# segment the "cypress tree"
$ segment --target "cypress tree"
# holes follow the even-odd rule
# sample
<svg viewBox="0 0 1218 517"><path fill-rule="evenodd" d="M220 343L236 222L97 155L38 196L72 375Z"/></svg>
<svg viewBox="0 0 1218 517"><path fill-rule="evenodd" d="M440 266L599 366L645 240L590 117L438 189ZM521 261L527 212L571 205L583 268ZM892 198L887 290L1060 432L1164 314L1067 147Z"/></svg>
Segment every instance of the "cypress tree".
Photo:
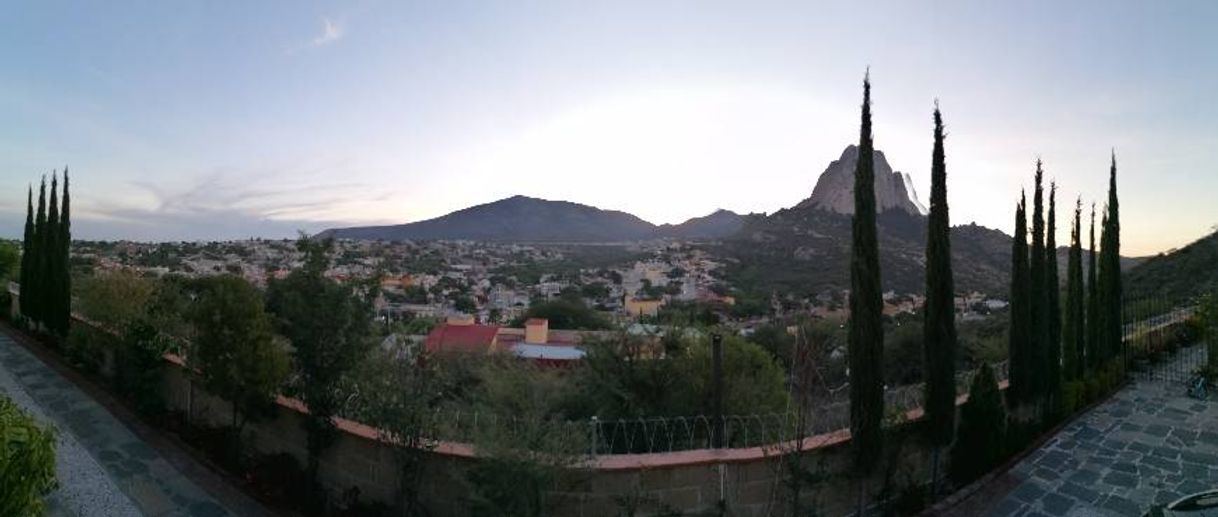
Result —
<svg viewBox="0 0 1218 517"><path fill-rule="evenodd" d="M1095 234L1095 218L1096 212L1094 203L1092 203L1090 221L1090 241L1088 259L1087 283L1086 336L1084 348L1084 369L1091 370L1098 366L1100 357L1099 324L1100 319L1097 253Z"/></svg>
<svg viewBox="0 0 1218 517"><path fill-rule="evenodd" d="M33 238L34 248L34 253L31 259L30 287L32 295L29 300L31 304L31 319L40 323L44 321L45 293L46 256L45 237L47 219L46 208L46 185L45 176L43 176L40 187L40 193L37 208Z"/></svg>
<svg viewBox="0 0 1218 517"><path fill-rule="evenodd" d="M56 175L53 171L49 205L46 225L42 237L42 246L45 263L43 277L39 284L42 291L40 297L42 301L42 321L47 329L55 333L60 331L57 325L60 302L58 295L60 277L59 236L58 181Z"/></svg>
<svg viewBox="0 0 1218 517"><path fill-rule="evenodd" d="M1045 257L1045 267L1046 273L1044 289L1048 301L1046 310L1048 338L1046 343L1044 373L1047 380L1045 386L1049 409L1052 411L1060 400L1061 383L1062 329L1062 315L1060 299L1060 286L1058 270L1056 241L1055 237L1056 227L1056 209L1055 205L1056 185L1051 182L1050 189L1046 236Z"/></svg>
<svg viewBox="0 0 1218 517"><path fill-rule="evenodd" d="M1106 326L1104 333L1108 358L1120 357L1123 349L1123 317L1122 313L1123 303L1120 261L1120 237L1119 204L1117 194L1115 151L1111 162L1107 212L1104 233L1105 238L1102 242L1102 259L1104 263L1100 270L1101 275L1107 272L1107 278L1101 291L1105 296L1106 313L1103 320Z"/></svg>
<svg viewBox="0 0 1218 517"><path fill-rule="evenodd" d="M1063 332L1063 361L1064 379L1071 381L1081 379L1083 369L1085 348L1085 308L1082 263L1081 228L1081 198L1076 203L1071 228L1071 238L1067 269L1067 291L1065 321Z"/></svg>
<svg viewBox="0 0 1218 517"><path fill-rule="evenodd" d="M1043 197L1043 172L1042 163L1038 159L1035 179L1032 224L1032 243L1029 255L1030 265L1029 293L1031 317L1029 325L1030 331L1030 340L1028 362L1029 386L1032 399L1027 402L1038 400L1047 394L1045 368L1048 361L1049 324L1048 297L1046 286L1047 275L1045 243L1045 227Z"/></svg>
<svg viewBox="0 0 1218 517"><path fill-rule="evenodd" d="M1009 376L1009 393L1013 404L1020 404L1030 400L1032 391L1029 367L1030 328L1031 310L1029 306L1029 275L1026 212L1026 195L1022 194L1016 209L1015 229L1013 238L1010 303L1010 326L1008 336Z"/></svg>
<svg viewBox="0 0 1218 517"><path fill-rule="evenodd" d="M1109 296L1108 292L1109 284L1107 268L1106 250L1109 246L1108 241L1108 208L1105 204L1101 213L1101 225L1100 250L1098 256L1097 289L1098 293L1097 312L1098 310L1097 324L1096 356L1097 361L1096 366L1106 365L1111 356L1108 337L1109 330L1108 323L1110 316L1108 305Z"/></svg>
<svg viewBox="0 0 1218 517"><path fill-rule="evenodd" d="M930 206L926 255L926 298L924 312L924 357L926 429L928 441L934 448L932 471L932 496L938 483L939 459L941 448L951 445L954 438L956 409L955 359L957 343L954 301L954 283L951 265L950 228L946 189L946 173L943 124L937 104L934 113L934 140L932 158Z"/></svg>
<svg viewBox="0 0 1218 517"><path fill-rule="evenodd" d="M59 261L57 291L56 295L59 300L56 327L65 336L70 324L71 304L71 284L70 255L71 245L70 202L68 168L65 166L60 214L60 225L57 230L59 247L57 251Z"/></svg>
<svg viewBox="0 0 1218 517"><path fill-rule="evenodd" d="M869 77L865 77L861 118L860 139L854 186L855 210L852 223L852 240L850 314L848 333L848 361L850 369L850 408L854 466L860 477L870 474L877 465L881 448L881 426L883 413L882 368L883 329L882 324L882 303L876 223L873 151L871 124Z"/></svg>
<svg viewBox="0 0 1218 517"><path fill-rule="evenodd" d="M32 191L32 185L27 188L27 215L24 228L20 275L19 276L20 286L20 314L26 317L30 316L29 308L30 304L29 300L33 293L31 286L32 261L35 253L34 244L34 217Z"/></svg>

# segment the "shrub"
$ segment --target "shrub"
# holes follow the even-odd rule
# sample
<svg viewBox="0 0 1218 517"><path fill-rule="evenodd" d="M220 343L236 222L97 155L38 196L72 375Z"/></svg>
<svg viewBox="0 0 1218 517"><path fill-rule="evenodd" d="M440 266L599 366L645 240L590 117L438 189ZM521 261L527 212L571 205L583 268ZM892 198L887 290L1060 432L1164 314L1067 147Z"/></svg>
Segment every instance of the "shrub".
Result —
<svg viewBox="0 0 1218 517"><path fill-rule="evenodd" d="M0 396L0 515L41 515L43 511L43 496L56 486L55 467L55 440L53 431L39 425L6 397Z"/></svg>
<svg viewBox="0 0 1218 517"><path fill-rule="evenodd" d="M963 485L979 477L997 465L1005 457L1004 445L1007 429L1007 415L1003 400L993 373L988 365L983 364L974 376L970 389L968 401L962 407L957 441L951 451L950 476L957 483Z"/></svg>
<svg viewBox="0 0 1218 517"><path fill-rule="evenodd" d="M97 373L102 369L104 361L104 350L112 346L117 340L111 335L86 325L74 325L70 328L65 344L64 352L69 362L78 369L90 374Z"/></svg>
<svg viewBox="0 0 1218 517"><path fill-rule="evenodd" d="M115 372L114 382L118 392L133 401L137 410L147 415L156 415L164 412L164 402L160 385L164 363L163 356L170 343L155 327L144 321L134 321L127 326L120 343L115 349Z"/></svg>
<svg viewBox="0 0 1218 517"><path fill-rule="evenodd" d="M1086 384L1082 381L1073 381L1065 383L1063 387L1062 406L1062 415L1072 415L1086 404Z"/></svg>

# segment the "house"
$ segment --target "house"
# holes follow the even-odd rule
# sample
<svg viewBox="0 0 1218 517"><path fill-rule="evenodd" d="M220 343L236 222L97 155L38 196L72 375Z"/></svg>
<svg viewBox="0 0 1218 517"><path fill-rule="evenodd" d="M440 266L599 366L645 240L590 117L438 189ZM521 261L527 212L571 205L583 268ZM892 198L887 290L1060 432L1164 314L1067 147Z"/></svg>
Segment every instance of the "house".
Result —
<svg viewBox="0 0 1218 517"><path fill-rule="evenodd" d="M548 320L539 318L532 318L526 321L524 328L502 327L494 325L479 325L467 320L452 319L438 326L426 337L425 350L430 353L452 352L481 353L508 352L519 358L552 366L562 365L583 359L585 352L579 345L587 332L564 330L550 330Z"/></svg>
<svg viewBox="0 0 1218 517"><path fill-rule="evenodd" d="M663 299L646 299L634 297L627 297L625 301L625 312L634 317L649 316L656 316L659 310L665 303Z"/></svg>

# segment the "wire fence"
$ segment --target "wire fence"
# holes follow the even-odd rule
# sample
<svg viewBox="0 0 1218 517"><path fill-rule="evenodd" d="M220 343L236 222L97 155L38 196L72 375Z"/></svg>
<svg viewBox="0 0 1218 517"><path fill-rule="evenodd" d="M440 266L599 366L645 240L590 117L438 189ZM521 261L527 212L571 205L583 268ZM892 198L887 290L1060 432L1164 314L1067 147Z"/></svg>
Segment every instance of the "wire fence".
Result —
<svg viewBox="0 0 1218 517"><path fill-rule="evenodd" d="M847 430L850 426L849 400L810 402L801 413L797 408L782 413L714 416L705 415L619 419L554 420L498 415L474 411L440 411L433 415L430 435L442 441L474 444L491 437L512 437L523 439L541 434L566 437L568 443L577 442L582 452L593 456L660 453L717 448L735 449L757 447L778 447L795 440ZM886 412L894 422L922 406L923 389L920 383L885 390ZM957 374L958 393L966 394L975 370L968 370ZM991 366L1000 382L1007 378L1007 363L1001 362Z"/></svg>

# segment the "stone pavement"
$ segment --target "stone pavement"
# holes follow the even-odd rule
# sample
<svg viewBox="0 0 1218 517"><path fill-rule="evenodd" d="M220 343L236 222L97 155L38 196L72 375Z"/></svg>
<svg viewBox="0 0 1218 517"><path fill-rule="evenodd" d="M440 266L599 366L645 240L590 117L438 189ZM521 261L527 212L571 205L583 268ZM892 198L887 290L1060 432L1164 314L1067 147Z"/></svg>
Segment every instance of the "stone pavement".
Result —
<svg viewBox="0 0 1218 517"><path fill-rule="evenodd" d="M997 517L1036 516L1140 515L1153 505L1168 503L1186 494L1218 487L1218 400L1201 401L1187 397L1183 383L1140 379L1125 388L1111 399L1072 422L1038 449L990 484L1011 489L999 497L985 488L972 499L989 498L982 504L961 504L965 511Z"/></svg>
<svg viewBox="0 0 1218 517"><path fill-rule="evenodd" d="M0 390L40 420L51 423L58 429L57 470L61 487L47 498L49 515L78 516L99 516L124 515L215 517L237 514L185 476L155 449L136 436L103 406L37 358L7 335L0 333Z"/></svg>

